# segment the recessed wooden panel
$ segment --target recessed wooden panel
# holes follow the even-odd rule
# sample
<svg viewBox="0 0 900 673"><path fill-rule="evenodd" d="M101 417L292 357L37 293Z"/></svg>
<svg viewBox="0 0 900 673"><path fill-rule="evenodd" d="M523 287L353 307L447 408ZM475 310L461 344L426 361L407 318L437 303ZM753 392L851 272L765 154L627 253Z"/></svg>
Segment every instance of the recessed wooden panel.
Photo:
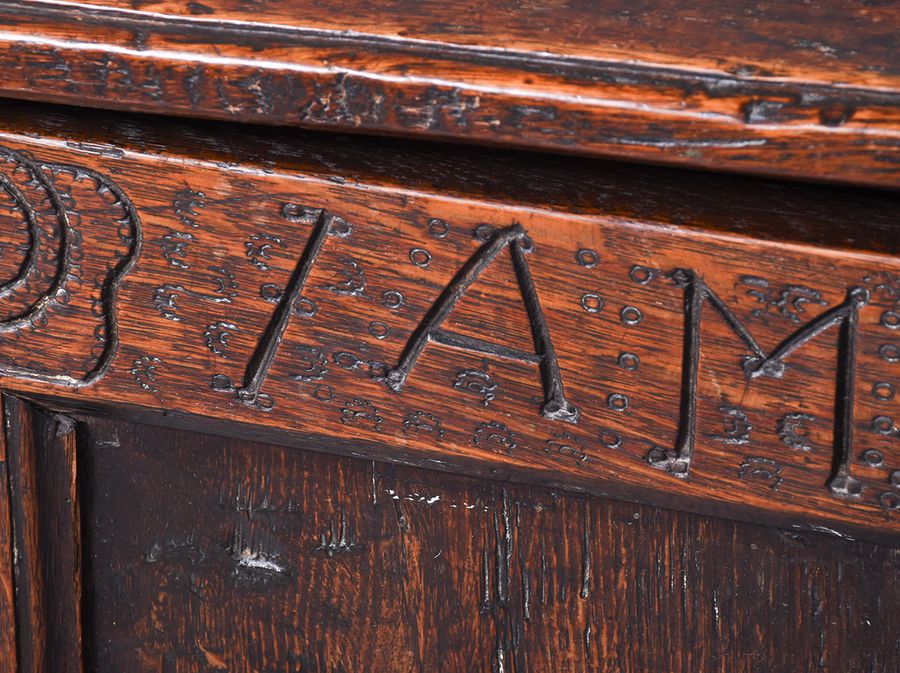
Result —
<svg viewBox="0 0 900 673"><path fill-rule="evenodd" d="M898 567L895 550L813 534L799 534L535 488L473 480L426 471L120 422L86 418L79 453L85 555L87 672L98 673L318 672L378 670L386 673L484 671L705 671L775 673L820 670L884 673L897 669Z"/></svg>
<svg viewBox="0 0 900 673"><path fill-rule="evenodd" d="M443 154L392 153L383 145L325 140L259 146L238 137L121 122L119 136L87 135L70 118L49 116L36 139L26 134L34 122L14 122L0 137L4 192L3 233L0 374L8 387L87 402L128 404L260 426L296 435L340 438L330 446L362 455L552 484L703 511L875 535L897 535L900 501L900 261L896 255L896 197L842 194L767 183L741 183L585 163L570 167L531 156L484 163ZM235 142L232 153L205 147Z"/></svg>

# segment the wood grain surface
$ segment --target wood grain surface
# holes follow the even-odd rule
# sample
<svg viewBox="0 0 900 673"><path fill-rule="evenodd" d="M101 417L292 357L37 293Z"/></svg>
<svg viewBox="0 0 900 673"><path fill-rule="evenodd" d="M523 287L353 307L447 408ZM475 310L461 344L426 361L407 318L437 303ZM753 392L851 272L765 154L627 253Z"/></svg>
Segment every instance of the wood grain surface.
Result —
<svg viewBox="0 0 900 673"><path fill-rule="evenodd" d="M14 538L12 546L15 562L15 627L6 637L17 641L4 657L17 652L19 668L5 669L22 673L82 673L81 561L79 496L76 484L76 441L73 422L66 417L46 412L14 398L4 397L4 409L7 419L6 431L9 457L10 493Z"/></svg>
<svg viewBox="0 0 900 673"><path fill-rule="evenodd" d="M898 669L900 562L897 549L685 514L531 487L525 487L122 422L83 417L79 432L79 477L84 518L86 670L92 673L214 673L377 671L385 673L466 673L699 671L729 673L788 673L803 672L890 673Z"/></svg>
<svg viewBox="0 0 900 673"><path fill-rule="evenodd" d="M521 146L678 164L897 187L900 181L900 11L895 4L836 0L812 3L736 0L709 2L648 1L443 3L430 0L419 2L237 2L232 0L101 2L0 2L0 92L8 96L120 109Z"/></svg>
<svg viewBox="0 0 900 673"><path fill-rule="evenodd" d="M900 528L900 396L900 280L895 195L807 187L532 155L455 151L328 136L284 138L284 132L72 115L8 103L0 130L5 208L0 212L2 299L1 386L82 404L115 405L233 423L361 456L575 489L690 510L846 534L895 539Z"/></svg>
<svg viewBox="0 0 900 673"><path fill-rule="evenodd" d="M13 555L13 535L11 515L9 481L9 465L6 441L7 434L4 416L3 405L0 405L0 420L3 430L0 434L0 670L13 672L17 671L15 593L15 585Z"/></svg>

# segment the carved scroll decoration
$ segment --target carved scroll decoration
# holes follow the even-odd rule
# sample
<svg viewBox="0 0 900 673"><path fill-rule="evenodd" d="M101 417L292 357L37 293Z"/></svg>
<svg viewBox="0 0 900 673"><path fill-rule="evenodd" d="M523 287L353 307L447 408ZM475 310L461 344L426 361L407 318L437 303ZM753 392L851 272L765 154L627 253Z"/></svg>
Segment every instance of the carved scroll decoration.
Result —
<svg viewBox="0 0 900 673"><path fill-rule="evenodd" d="M77 387L90 385L104 375L116 356L119 340L115 303L119 282L131 270L141 251L141 227L139 215L127 195L108 177L83 166L35 161L24 153L0 147L0 189L9 198L9 216L21 219L15 236L26 240L6 247L16 250L21 262L13 276L0 285L0 375ZM87 305L94 324L69 318L79 306ZM52 335L65 338L65 343L41 345L45 338L52 342ZM78 340L83 350L73 354L66 346ZM68 330L72 325L80 338Z"/></svg>

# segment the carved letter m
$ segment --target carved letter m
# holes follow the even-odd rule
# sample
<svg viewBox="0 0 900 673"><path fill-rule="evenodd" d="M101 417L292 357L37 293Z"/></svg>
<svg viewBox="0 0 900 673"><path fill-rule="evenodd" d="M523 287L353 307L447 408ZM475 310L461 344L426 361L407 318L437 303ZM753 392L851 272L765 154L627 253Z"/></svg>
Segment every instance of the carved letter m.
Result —
<svg viewBox="0 0 900 673"><path fill-rule="evenodd" d="M744 372L749 379L765 376L780 378L785 374L785 358L832 326L840 325L837 364L832 472L828 484L834 494L844 496L858 495L862 485L850 474L856 345L859 309L869 301L869 292L861 287L850 287L844 301L799 328L767 354L730 308L692 270L678 269L670 276L684 291L684 309L685 323L683 353L682 388L679 431L675 452L670 452L656 448L647 456L650 464L685 479L689 474L695 444L697 415L697 394L701 341L701 317L703 304L708 301L751 352L743 361Z"/></svg>

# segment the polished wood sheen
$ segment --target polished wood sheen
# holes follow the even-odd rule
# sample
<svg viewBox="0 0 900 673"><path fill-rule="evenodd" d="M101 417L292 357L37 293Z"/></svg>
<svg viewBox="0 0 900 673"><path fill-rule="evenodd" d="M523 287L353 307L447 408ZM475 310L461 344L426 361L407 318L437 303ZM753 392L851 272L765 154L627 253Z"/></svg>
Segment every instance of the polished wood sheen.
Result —
<svg viewBox="0 0 900 673"><path fill-rule="evenodd" d="M739 0L708 2L606 0L602 2L365 2L342 0L338 2L138 1L100 0L93 2L0 2L0 91L8 96L130 110L542 148L549 150L894 187L900 184L900 16L897 4L838 0L810 3Z"/></svg>
<svg viewBox="0 0 900 673"><path fill-rule="evenodd" d="M23 670L150 673L382 671L386 673L481 671L719 671L733 673L841 670L847 673L888 673L898 666L898 560L895 548L685 514L541 488L519 486L270 445L39 408L17 399L6 399L7 412L21 421L9 445L15 466L13 497L22 506L35 508L32 541L18 547L20 569L32 572L32 592L58 590L44 612L19 611L20 644L56 664ZM69 562L64 541L76 528L62 526L58 514L74 505L82 517L78 538L85 563L73 575L85 588L83 600L57 593L72 584L46 570ZM20 461L31 454L53 476L35 490L23 487L32 468ZM75 463L45 461L53 456L77 456ZM83 645L73 639L76 626L84 628ZM41 555L50 539L57 554ZM80 603L81 619L68 615ZM42 633L30 632L33 617Z"/></svg>
<svg viewBox="0 0 900 673"><path fill-rule="evenodd" d="M343 453L572 489L840 535L896 540L900 502L899 400L900 265L897 258L896 196L756 182L534 156L451 152L334 137L283 140L283 133L233 132L220 126L156 124L121 118L83 120L8 103L0 132L7 201L0 225L7 242L0 265L5 277L0 372L6 389L175 417L184 426L230 422L242 433L264 432L281 441L313 441Z"/></svg>
<svg viewBox="0 0 900 673"><path fill-rule="evenodd" d="M573 0L442 2L431 0L0 0L0 673L897 673L900 663L900 3L874 0Z"/></svg>
<svg viewBox="0 0 900 673"><path fill-rule="evenodd" d="M0 670L13 672L17 670L15 614L15 583L13 559L12 526L10 507L9 474L9 463L7 449L7 427L4 421L0 435ZM4 412L0 408L0 418L5 421Z"/></svg>

